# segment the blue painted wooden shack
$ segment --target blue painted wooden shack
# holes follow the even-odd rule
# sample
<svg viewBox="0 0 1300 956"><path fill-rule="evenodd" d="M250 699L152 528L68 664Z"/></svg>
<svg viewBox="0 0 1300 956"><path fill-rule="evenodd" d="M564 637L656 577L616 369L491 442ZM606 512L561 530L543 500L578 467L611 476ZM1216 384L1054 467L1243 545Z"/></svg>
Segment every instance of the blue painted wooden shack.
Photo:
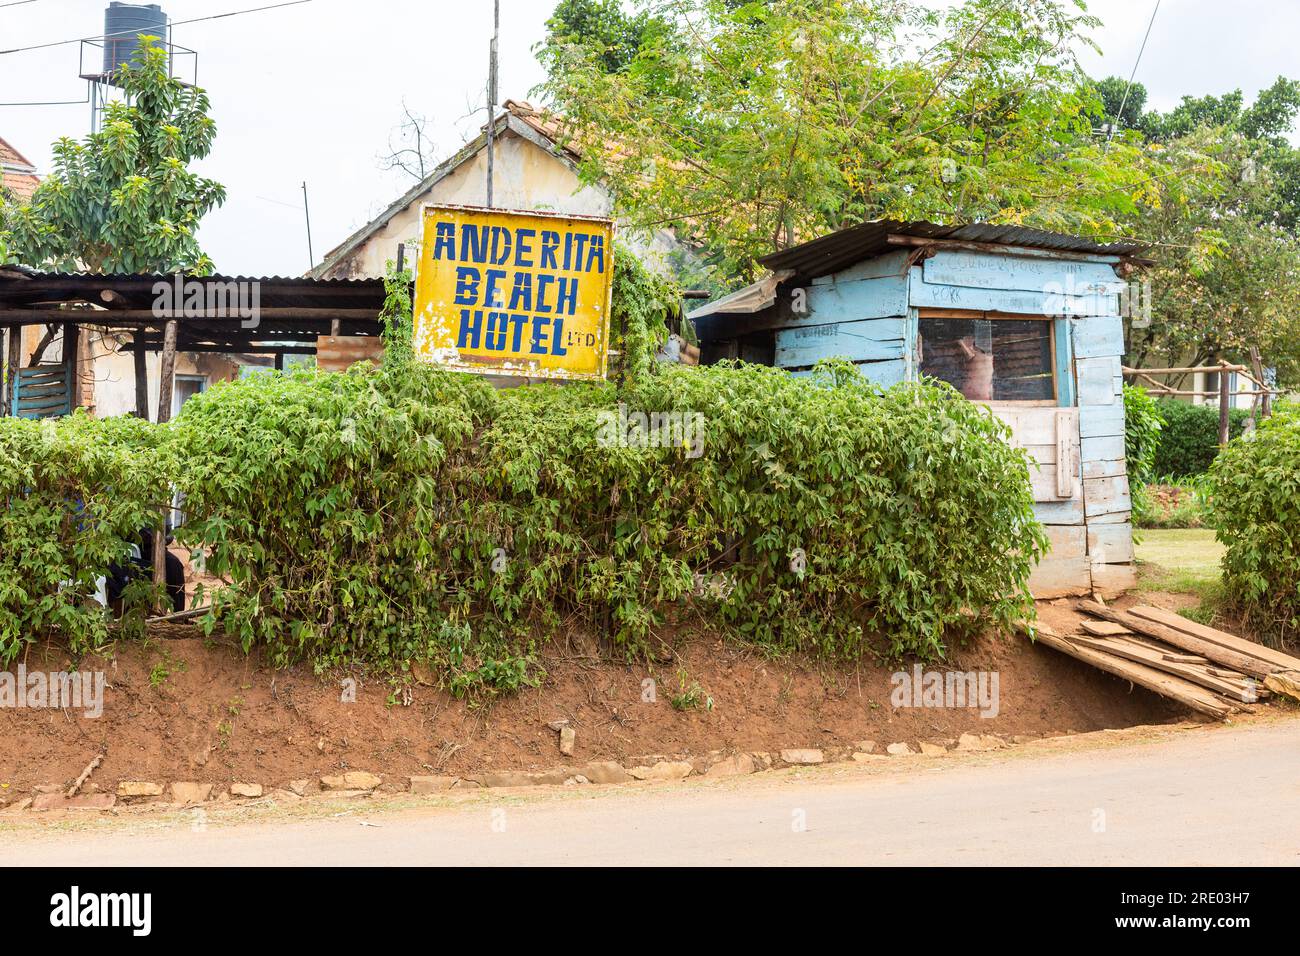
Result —
<svg viewBox="0 0 1300 956"><path fill-rule="evenodd" d="M1134 584L1130 497L1125 463L1121 363L1124 347L1120 300L1141 249L1130 243L1102 245L1077 237L1023 228L977 224L956 227L882 220L865 223L765 257L768 278L691 312L706 363L731 358L781 367L805 375L822 358L845 357L873 381L886 386L928 375L950 382L971 400L983 403L1010 425L1014 441L1030 453L1036 512L1053 545L1030 581L1037 598L1093 592L1115 594Z"/></svg>

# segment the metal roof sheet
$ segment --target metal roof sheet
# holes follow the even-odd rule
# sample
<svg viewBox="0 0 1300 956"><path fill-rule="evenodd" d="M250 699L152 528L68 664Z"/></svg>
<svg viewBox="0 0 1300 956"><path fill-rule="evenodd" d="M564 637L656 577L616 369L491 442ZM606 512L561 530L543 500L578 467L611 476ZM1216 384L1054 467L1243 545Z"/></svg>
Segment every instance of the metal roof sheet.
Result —
<svg viewBox="0 0 1300 956"><path fill-rule="evenodd" d="M1144 251L1137 242L1098 243L1081 237L1020 226L979 223L951 226L921 221L911 222L883 219L862 223L761 258L757 262L773 271L792 270L796 282L835 273L859 261L897 250L899 246L888 242L889 235L902 235L925 239L974 242L1103 255L1132 256Z"/></svg>
<svg viewBox="0 0 1300 956"><path fill-rule="evenodd" d="M102 290L114 293L120 306L147 308L154 300L153 288L158 282L174 280L176 274L111 274L56 272L41 272L20 266L0 266L0 306L14 307L34 303L89 301L100 306L108 304L98 296ZM380 308L385 297L384 280L379 278L359 279L317 279L305 277L215 275L202 276L181 273L183 281L196 280L203 283L257 283L261 306L324 309L333 307Z"/></svg>
<svg viewBox="0 0 1300 956"><path fill-rule="evenodd" d="M158 283L175 281L175 274L110 274L39 272L25 267L0 266L0 326L66 321L112 329L160 328L164 317L177 319L182 340L225 341L254 337L287 341L313 341L317 335L329 334L336 319L343 335L378 335L381 329L379 315L386 295L384 279L318 279L299 277L202 276L181 274L186 286L181 295L189 297L192 280L210 286L228 283L256 285L257 326L236 328L232 320L243 316L224 299L204 292L205 303L223 302L215 312L190 315L182 311L165 317L154 310L159 298L154 289ZM58 308L59 304L88 303L98 308L69 310Z"/></svg>

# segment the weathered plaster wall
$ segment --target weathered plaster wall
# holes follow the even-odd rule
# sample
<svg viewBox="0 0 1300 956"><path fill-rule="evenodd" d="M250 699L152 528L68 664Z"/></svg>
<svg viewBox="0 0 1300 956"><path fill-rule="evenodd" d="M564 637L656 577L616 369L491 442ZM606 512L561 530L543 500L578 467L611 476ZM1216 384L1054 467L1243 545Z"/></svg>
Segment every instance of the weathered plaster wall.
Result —
<svg viewBox="0 0 1300 956"><path fill-rule="evenodd" d="M576 174L563 160L510 131L494 143L494 204L507 209L556 211L583 215L610 216L613 205L611 195L600 186L584 185ZM416 244L420 241L420 212L423 202L482 206L486 200L487 150L482 149L400 212L328 271L326 278L355 278L384 276L389 261L396 259L399 243ZM676 255L689 254L669 231L659 230L646 237L623 228L618 233L619 240L629 246L647 265L668 272Z"/></svg>

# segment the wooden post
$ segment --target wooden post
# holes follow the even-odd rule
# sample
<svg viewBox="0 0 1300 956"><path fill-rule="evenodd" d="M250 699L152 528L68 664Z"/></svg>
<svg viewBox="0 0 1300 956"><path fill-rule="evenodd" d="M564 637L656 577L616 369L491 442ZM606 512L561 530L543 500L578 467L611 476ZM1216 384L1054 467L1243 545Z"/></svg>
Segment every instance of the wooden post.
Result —
<svg viewBox="0 0 1300 956"><path fill-rule="evenodd" d="M165 534L166 512L164 512L163 522L164 528L155 530L153 544L153 582L160 596L158 606L162 614L172 610L166 590L166 539Z"/></svg>
<svg viewBox="0 0 1300 956"><path fill-rule="evenodd" d="M81 405L80 397L80 327L74 323L64 323L62 328L63 334L63 364L68 388L69 413Z"/></svg>
<svg viewBox="0 0 1300 956"><path fill-rule="evenodd" d="M18 366L16 358L18 350L14 348L16 342L21 336L22 326L12 326L6 332L6 344L4 356L4 383L3 392L0 392L0 416L7 416L11 414L11 408L13 389Z"/></svg>
<svg viewBox="0 0 1300 956"><path fill-rule="evenodd" d="M177 323L175 319L169 319L165 325L159 385L159 400L157 422L162 425L170 420L174 389L177 333ZM165 527L167 514L165 510L160 525L154 534L153 561L153 578L155 586L161 589L160 593L165 595L166 579L166 552Z"/></svg>
<svg viewBox="0 0 1300 956"><path fill-rule="evenodd" d="M1256 388L1261 389L1267 389L1261 357L1258 348L1251 346L1250 351L1250 357L1253 373L1256 380ZM1260 404L1260 413L1262 417L1270 417L1272 412L1271 403L1271 392L1265 390L1262 395L1258 396Z"/></svg>
<svg viewBox="0 0 1300 956"><path fill-rule="evenodd" d="M1219 443L1222 447L1229 442L1229 431L1230 417L1229 413L1231 397L1230 376L1226 363L1221 363L1219 373Z"/></svg>
<svg viewBox="0 0 1300 956"><path fill-rule="evenodd" d="M133 336L134 353L133 357L135 384L135 416L147 421L149 417L148 398L148 387L147 354L144 348L144 340L142 334L136 332Z"/></svg>
<svg viewBox="0 0 1300 956"><path fill-rule="evenodd" d="M157 419L158 424L169 422L171 415L171 409L173 400L177 334L177 323L175 319L169 319L165 325L159 385L159 399Z"/></svg>
<svg viewBox="0 0 1300 956"><path fill-rule="evenodd" d="M7 415L17 415L16 392L17 382L22 364L22 348L25 326L10 326L7 348L8 380L6 384L4 400Z"/></svg>

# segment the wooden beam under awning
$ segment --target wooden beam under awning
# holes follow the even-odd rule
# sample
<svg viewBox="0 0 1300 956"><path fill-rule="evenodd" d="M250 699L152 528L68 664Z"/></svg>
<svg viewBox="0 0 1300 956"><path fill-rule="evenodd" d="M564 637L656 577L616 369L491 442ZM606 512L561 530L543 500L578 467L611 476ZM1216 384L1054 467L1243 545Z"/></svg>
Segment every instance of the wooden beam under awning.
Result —
<svg viewBox="0 0 1300 956"><path fill-rule="evenodd" d="M194 342L178 341L176 348L178 352L230 354L300 354L309 355L316 354L316 346L297 343L279 343L260 341L218 342ZM140 343L130 342L120 346L123 353L154 352L161 350L163 343L161 339L153 340L147 339Z"/></svg>
<svg viewBox="0 0 1300 956"><path fill-rule="evenodd" d="M980 252L1003 256L1091 262L1118 266L1125 262L1148 266L1155 264L1154 260L1121 253L1093 253L1047 247L1018 246L1011 244L996 243L895 234L888 234L885 240L889 245L931 249L950 249Z"/></svg>
<svg viewBox="0 0 1300 956"><path fill-rule="evenodd" d="M0 308L0 325L75 321L79 324L110 326L120 323L135 325L146 323L160 326L171 317L157 314L151 309L58 310L26 307ZM258 310L258 319L276 319L282 321L306 321L327 323L333 320L352 321L378 321L379 313L371 309L316 309L300 307L272 307ZM183 325L192 321L235 323L249 321L245 316L214 313L208 314L175 316L176 320Z"/></svg>

